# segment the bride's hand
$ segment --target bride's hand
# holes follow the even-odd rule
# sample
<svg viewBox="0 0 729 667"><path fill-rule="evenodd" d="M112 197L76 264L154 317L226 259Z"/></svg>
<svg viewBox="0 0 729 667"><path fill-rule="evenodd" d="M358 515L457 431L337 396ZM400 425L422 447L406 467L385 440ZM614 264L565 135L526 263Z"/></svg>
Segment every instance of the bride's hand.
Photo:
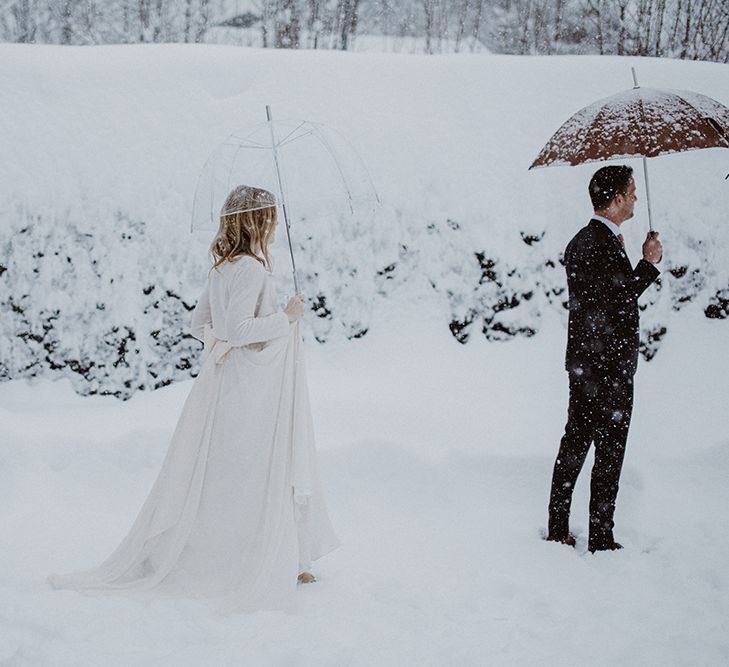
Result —
<svg viewBox="0 0 729 667"><path fill-rule="evenodd" d="M303 294L297 294L288 301L288 303L284 309L284 311L288 317L290 323L300 319L303 316L305 307L305 300Z"/></svg>

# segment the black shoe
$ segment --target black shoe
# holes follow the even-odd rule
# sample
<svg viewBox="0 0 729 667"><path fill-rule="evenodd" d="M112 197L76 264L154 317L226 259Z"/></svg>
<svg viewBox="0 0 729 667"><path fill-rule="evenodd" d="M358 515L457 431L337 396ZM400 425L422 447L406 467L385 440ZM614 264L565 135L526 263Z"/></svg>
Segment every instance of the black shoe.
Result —
<svg viewBox="0 0 729 667"><path fill-rule="evenodd" d="M548 535L544 538L547 541L551 541L556 542L570 546L574 548L576 545L576 539L574 535L568 532L565 536L553 535L552 534Z"/></svg>
<svg viewBox="0 0 729 667"><path fill-rule="evenodd" d="M613 541L604 545L596 546L589 546L588 549L592 554L598 551L614 551L618 550L623 549L622 545L614 541Z"/></svg>

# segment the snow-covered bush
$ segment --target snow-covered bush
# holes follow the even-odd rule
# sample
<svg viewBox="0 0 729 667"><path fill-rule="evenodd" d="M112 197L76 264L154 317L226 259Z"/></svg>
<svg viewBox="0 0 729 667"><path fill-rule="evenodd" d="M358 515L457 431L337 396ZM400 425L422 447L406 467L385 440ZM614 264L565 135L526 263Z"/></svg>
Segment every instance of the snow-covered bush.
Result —
<svg viewBox="0 0 729 667"><path fill-rule="evenodd" d="M201 344L189 335L189 320L210 262L186 234L171 234L117 211L90 215L88 210L70 209L60 212L36 212L15 208L2 223L0 274L0 379L59 375L69 377L80 394L102 393L127 398L139 389L153 389L196 374ZM476 246L458 221L405 221L398 215L376 226L300 223L295 244L300 288L307 296L313 316L306 319L305 335L320 343L366 336L377 304L403 293L414 299L425 291L434 291L444 304L442 323L460 344L479 334L494 342L538 334L544 314L556 311L566 321L566 283L560 256L551 256L543 246L544 233L513 231L521 250L509 262L495 249ZM690 312L713 318L726 318L729 308L729 278L709 262L708 245L683 241L673 243L672 259L664 264L661 279L642 297L642 355L649 360L656 354L675 317L691 302L701 307ZM290 273L282 268L275 273L282 299L294 292ZM279 261L287 260L285 242L279 237L277 251Z"/></svg>
<svg viewBox="0 0 729 667"><path fill-rule="evenodd" d="M196 374L201 346L189 333L189 320L210 265L200 243L190 245L188 234L158 229L115 210L91 215L87 209L37 213L18 207L5 214L0 222L0 314L0 380L59 375L70 378L79 394L110 394L126 399L139 389L154 389ZM307 320L306 335L322 343L334 337L357 338L366 334L377 288L374 280L376 256L381 256L385 245L373 243L367 227L328 224L302 225L294 250L299 261L299 288L306 294L315 317ZM283 269L275 273L282 299L294 292L290 274ZM277 254L282 261L288 261L285 243L279 238Z"/></svg>
<svg viewBox="0 0 729 667"><path fill-rule="evenodd" d="M127 398L138 389L153 389L193 373L199 345L187 332L188 312L195 306L196 288L185 252L170 253L172 244L165 244L162 237L149 234L146 224L117 212L91 220L78 210L41 214L16 209L11 220L3 220L1 244L3 258L0 279L0 311L2 315L2 335L0 339L0 379L57 374L69 377L80 394L101 393Z"/></svg>

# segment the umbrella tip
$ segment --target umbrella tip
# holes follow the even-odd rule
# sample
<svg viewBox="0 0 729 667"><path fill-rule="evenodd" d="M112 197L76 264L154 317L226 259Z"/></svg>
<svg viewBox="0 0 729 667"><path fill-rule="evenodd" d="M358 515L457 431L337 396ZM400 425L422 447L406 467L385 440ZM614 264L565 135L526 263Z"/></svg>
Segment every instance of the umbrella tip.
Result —
<svg viewBox="0 0 729 667"><path fill-rule="evenodd" d="M632 74L634 85L634 89L638 88L640 87L638 83L636 71L634 67L631 67Z"/></svg>

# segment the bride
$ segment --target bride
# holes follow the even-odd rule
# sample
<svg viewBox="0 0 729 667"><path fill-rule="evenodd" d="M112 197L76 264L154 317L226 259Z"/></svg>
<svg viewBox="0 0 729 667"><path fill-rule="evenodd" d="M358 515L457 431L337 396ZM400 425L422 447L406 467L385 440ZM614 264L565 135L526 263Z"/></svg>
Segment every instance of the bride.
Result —
<svg viewBox="0 0 729 667"><path fill-rule="evenodd" d="M230 193L221 212L219 230L211 246L214 263L192 319L192 334L205 342L203 364L185 404L158 477L130 532L106 561L94 570L49 578L53 587L103 593L149 592L172 596L204 598L226 611L294 608L296 583L314 581L309 571L312 562L338 546L328 517L318 476L305 370L298 323L305 309L302 295L295 295L282 311L277 309L270 269L269 245L273 240L277 222L274 197L266 191L241 185Z"/></svg>

